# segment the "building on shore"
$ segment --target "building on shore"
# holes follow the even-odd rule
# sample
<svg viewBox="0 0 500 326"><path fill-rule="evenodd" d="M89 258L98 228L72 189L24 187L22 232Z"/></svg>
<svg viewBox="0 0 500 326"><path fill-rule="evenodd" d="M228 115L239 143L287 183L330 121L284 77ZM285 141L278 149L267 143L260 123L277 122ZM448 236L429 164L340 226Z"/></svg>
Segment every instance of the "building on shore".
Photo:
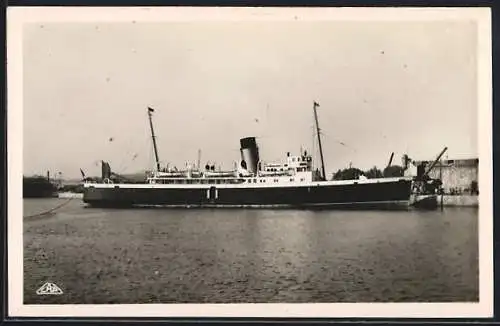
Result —
<svg viewBox="0 0 500 326"><path fill-rule="evenodd" d="M473 159L440 160L429 174L431 178L441 179L443 184L442 186L445 195L478 195L479 191L478 186L478 176L479 166L478 168L479 158L471 158ZM409 166L404 175L412 176L416 175L418 167L423 165L426 169L433 161L414 161Z"/></svg>

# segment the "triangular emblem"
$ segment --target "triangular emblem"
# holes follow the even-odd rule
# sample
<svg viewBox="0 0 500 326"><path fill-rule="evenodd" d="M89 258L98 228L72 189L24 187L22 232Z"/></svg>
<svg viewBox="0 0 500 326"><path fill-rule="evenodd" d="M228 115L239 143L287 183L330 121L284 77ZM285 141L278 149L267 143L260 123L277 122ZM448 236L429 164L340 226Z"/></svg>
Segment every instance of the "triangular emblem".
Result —
<svg viewBox="0 0 500 326"><path fill-rule="evenodd" d="M43 285L43 286L39 288L36 292L37 295L58 295L63 294L63 292L57 285L53 283L48 282Z"/></svg>

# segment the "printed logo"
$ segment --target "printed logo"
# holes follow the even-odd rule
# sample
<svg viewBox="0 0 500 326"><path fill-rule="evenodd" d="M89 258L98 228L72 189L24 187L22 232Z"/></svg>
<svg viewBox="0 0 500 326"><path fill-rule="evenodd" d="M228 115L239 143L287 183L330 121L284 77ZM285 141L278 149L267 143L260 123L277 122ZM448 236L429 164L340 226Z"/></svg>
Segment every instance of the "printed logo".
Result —
<svg viewBox="0 0 500 326"><path fill-rule="evenodd" d="M37 295L58 295L63 294L63 292L57 285L53 283L48 282L43 285L43 286L39 288L36 292Z"/></svg>

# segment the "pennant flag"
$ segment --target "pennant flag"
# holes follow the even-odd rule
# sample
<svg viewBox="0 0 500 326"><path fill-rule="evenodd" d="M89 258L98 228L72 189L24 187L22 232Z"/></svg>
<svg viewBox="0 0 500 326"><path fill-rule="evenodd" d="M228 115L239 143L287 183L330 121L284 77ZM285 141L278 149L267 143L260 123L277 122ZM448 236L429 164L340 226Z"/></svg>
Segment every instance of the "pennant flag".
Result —
<svg viewBox="0 0 500 326"><path fill-rule="evenodd" d="M154 112L154 109L150 107L148 107L148 112Z"/></svg>
<svg viewBox="0 0 500 326"><path fill-rule="evenodd" d="M314 102L314 106L320 107L318 106L320 106L319 103L318 104L315 100Z"/></svg>

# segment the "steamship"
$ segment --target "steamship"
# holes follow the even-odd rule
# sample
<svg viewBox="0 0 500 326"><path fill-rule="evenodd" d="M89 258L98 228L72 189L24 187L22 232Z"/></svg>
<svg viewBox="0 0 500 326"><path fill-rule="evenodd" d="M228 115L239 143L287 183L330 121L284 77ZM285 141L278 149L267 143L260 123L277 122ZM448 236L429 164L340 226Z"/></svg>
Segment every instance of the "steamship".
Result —
<svg viewBox="0 0 500 326"><path fill-rule="evenodd" d="M203 169L193 166L188 166L182 171L163 168L160 164L152 120L153 108L147 108L156 163L156 168L141 182L129 182L112 173L108 163L103 162L102 181L84 181L84 190L83 201L90 206L99 207L156 207L207 208L352 208L399 208L409 206L412 186L412 177L404 177L368 179L364 177L353 180L337 180L327 181L326 177L317 112L318 103L314 102L313 109L316 133L321 161L321 171L313 169L313 157L306 151L302 151L297 155L287 153L285 158L280 162L267 163L261 160L255 136L240 139L240 151L241 159L232 170L226 171L216 170L214 166L206 165Z"/></svg>

